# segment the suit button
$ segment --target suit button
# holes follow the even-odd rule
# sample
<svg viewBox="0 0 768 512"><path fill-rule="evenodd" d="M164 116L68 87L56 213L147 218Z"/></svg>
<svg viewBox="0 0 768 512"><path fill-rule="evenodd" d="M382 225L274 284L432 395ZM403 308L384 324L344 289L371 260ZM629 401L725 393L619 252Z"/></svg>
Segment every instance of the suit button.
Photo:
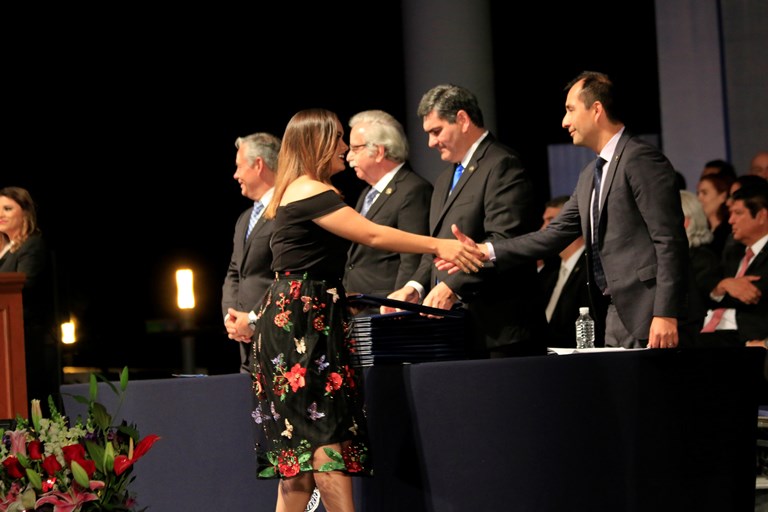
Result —
<svg viewBox="0 0 768 512"><path fill-rule="evenodd" d="M348 264L348 269L351 270L354 268L354 264L350 264L349 266Z"/></svg>

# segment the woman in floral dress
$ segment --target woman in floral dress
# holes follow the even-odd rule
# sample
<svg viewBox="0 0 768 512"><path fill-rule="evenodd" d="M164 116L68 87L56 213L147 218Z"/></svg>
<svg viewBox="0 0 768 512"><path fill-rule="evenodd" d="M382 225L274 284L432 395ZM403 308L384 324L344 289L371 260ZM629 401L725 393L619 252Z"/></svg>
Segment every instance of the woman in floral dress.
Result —
<svg viewBox="0 0 768 512"><path fill-rule="evenodd" d="M260 478L280 478L276 511L303 511L316 486L327 511L354 511L351 476L372 475L372 462L365 418L362 375L352 362L356 342L349 336L349 315L341 282L349 243L355 242L390 251L433 254L457 263L464 272L476 271L481 264L479 251L458 241L421 236L374 224L346 205L330 181L331 176L345 169L345 154L349 148L343 139L344 129L334 113L323 109L311 109L297 112L287 125L278 159L278 168L274 197L264 215L276 222L271 243L275 279L258 310L255 331L229 336L241 341L252 340L254 389L259 403L252 417L263 429L266 440L258 449ZM234 312L242 323L246 312Z"/></svg>

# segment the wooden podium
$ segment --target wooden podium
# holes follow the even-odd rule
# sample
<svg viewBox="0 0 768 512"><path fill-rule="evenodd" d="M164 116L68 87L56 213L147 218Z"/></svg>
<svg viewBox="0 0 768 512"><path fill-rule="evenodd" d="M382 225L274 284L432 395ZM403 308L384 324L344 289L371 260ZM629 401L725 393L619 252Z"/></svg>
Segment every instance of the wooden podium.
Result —
<svg viewBox="0 0 768 512"><path fill-rule="evenodd" d="M24 331L22 299L22 290L25 280L25 273L0 273L0 419L12 419L19 415L27 419L28 404L26 388L26 377Z"/></svg>

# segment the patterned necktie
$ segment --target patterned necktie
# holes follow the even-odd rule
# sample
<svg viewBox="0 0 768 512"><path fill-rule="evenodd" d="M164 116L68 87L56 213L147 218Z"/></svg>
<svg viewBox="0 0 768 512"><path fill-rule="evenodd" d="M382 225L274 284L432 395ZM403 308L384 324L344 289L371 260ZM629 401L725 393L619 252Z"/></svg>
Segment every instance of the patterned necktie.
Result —
<svg viewBox="0 0 768 512"><path fill-rule="evenodd" d="M710 333L715 331L717 326L720 322L727 308L716 308L714 311L712 316L709 321L701 330L702 333ZM737 278L741 277L745 274L748 265L754 255L754 253L749 246L746 250L745 255L739 268L735 276Z"/></svg>
<svg viewBox="0 0 768 512"><path fill-rule="evenodd" d="M360 212L361 215L366 216L369 210L373 203L379 195L379 191L372 187L367 194L366 194L362 208Z"/></svg>
<svg viewBox="0 0 768 512"><path fill-rule="evenodd" d="M599 253L598 246L599 241L598 234L599 219L600 209L599 204L603 166L606 160L598 156L595 166L594 175L594 196L592 204L592 211L591 222L592 234L590 246L590 250L593 264L593 271L595 282L603 294L607 287L607 283Z"/></svg>
<svg viewBox="0 0 768 512"><path fill-rule="evenodd" d="M264 207L264 206L261 202L257 200L254 204L250 218L246 234L246 241L250 234L258 219L260 214Z"/></svg>
<svg viewBox="0 0 768 512"><path fill-rule="evenodd" d="M452 183L450 190L452 192L459 180L463 172L464 168L461 164L457 164L457 165L454 172Z"/></svg>

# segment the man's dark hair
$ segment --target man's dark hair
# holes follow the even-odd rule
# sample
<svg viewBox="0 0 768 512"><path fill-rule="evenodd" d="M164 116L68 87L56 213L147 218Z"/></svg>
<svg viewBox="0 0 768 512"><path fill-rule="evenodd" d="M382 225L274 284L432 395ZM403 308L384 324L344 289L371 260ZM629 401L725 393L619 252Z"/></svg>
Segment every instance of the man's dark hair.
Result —
<svg viewBox="0 0 768 512"><path fill-rule="evenodd" d="M615 123L619 123L623 122L621 112L622 107L619 99L618 90L611 79L606 74L592 71L584 71L569 82L565 88L566 92L583 79L582 89L579 96L586 107L589 107L597 101L601 103L606 114L609 120Z"/></svg>
<svg viewBox="0 0 768 512"><path fill-rule="evenodd" d="M743 186L733 193L733 201L742 200L754 219L761 209L768 209L768 181L764 180L765 183L759 184L747 185Z"/></svg>

